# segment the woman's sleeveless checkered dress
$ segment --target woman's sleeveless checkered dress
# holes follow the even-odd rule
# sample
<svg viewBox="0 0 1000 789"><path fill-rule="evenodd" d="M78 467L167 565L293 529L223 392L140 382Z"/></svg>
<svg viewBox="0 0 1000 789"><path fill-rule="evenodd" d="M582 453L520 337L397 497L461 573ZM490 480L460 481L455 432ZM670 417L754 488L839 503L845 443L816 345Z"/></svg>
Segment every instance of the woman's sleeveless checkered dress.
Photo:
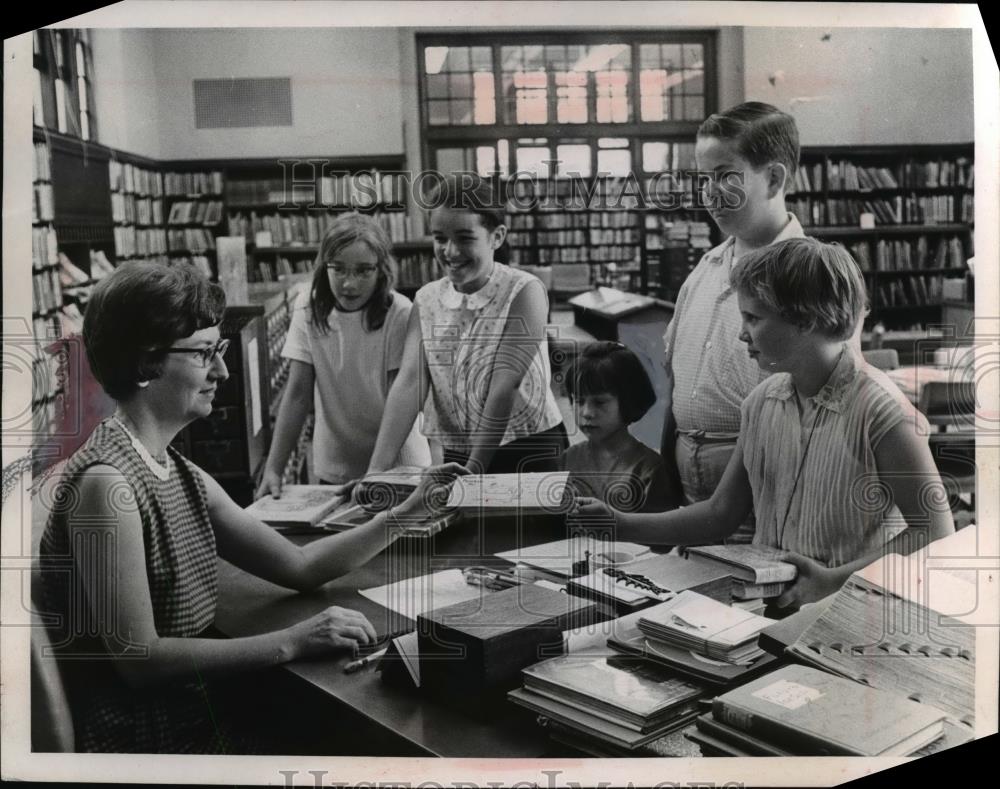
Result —
<svg viewBox="0 0 1000 789"><path fill-rule="evenodd" d="M117 674L101 637L114 621L114 591L103 601L86 601L74 569L78 552L103 540L113 540L118 526L113 516L104 523L81 518L73 513L80 498L75 486L82 472L100 463L115 467L128 482L109 492L109 511L137 510L141 518L148 580L156 630L161 637L195 637L213 624L217 595L217 559L215 539L208 517L206 491L198 470L170 447L168 479L160 480L138 454L124 430L112 420L104 420L69 462L54 490L51 512L40 547L44 612L57 614L60 620L53 638L67 673L77 747L81 751L159 753L194 752L225 752L232 747L208 696L208 687L197 677L145 690L130 690ZM117 659L143 660L143 644L128 644L128 633L115 634Z"/></svg>

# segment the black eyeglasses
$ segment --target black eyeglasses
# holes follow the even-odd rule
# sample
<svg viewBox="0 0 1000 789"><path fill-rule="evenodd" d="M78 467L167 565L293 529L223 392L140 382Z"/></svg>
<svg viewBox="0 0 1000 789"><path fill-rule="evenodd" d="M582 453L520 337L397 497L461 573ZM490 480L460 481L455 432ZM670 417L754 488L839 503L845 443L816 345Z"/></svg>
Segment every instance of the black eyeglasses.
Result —
<svg viewBox="0 0 1000 789"><path fill-rule="evenodd" d="M209 366L216 355L223 357L230 344L230 340L226 339L220 339L215 345L207 348L170 348L162 350L165 353L181 353L194 354L200 362L200 366L204 368Z"/></svg>

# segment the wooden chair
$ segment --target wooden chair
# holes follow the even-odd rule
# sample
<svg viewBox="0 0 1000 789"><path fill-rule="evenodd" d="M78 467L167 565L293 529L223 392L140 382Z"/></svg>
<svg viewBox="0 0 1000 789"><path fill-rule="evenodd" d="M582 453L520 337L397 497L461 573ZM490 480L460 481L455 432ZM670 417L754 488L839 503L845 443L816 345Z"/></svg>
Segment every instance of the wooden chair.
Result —
<svg viewBox="0 0 1000 789"><path fill-rule="evenodd" d="M868 364L880 370L891 370L898 369L900 365L899 360L899 356L897 350L892 348L881 348L862 351L863 357Z"/></svg>

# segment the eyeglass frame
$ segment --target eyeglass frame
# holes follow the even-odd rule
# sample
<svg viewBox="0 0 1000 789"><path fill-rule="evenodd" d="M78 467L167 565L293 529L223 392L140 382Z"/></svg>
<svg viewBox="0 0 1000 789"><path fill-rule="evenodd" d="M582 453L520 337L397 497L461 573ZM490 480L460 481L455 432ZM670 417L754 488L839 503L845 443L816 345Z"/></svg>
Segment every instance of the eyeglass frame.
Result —
<svg viewBox="0 0 1000 789"><path fill-rule="evenodd" d="M377 275L380 267L376 264L371 264L367 265L360 271L361 267L352 268L332 261L323 264L326 271L338 279L343 280L349 277L357 279L367 280ZM341 272L337 272L337 268L342 268Z"/></svg>
<svg viewBox="0 0 1000 789"><path fill-rule="evenodd" d="M215 345L205 348L170 348L162 349L162 353L178 353L197 354L201 356L201 368L208 368L216 356L223 357L231 343L231 339L220 339Z"/></svg>

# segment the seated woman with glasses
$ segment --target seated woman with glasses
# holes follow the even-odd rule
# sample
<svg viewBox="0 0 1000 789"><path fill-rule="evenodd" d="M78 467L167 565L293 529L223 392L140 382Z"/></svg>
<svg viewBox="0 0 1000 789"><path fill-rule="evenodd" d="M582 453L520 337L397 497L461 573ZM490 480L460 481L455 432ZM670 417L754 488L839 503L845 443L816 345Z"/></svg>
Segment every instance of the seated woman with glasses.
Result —
<svg viewBox="0 0 1000 789"><path fill-rule="evenodd" d="M363 476L371 458L390 388L402 361L412 302L393 290L393 268L391 242L379 224L370 217L351 213L336 218L324 235L316 261L310 293L301 297L294 309L282 356L291 360L289 377L278 413L271 447L257 495L280 495L282 471L299 438L306 415L315 408L315 426L313 436L313 470L320 481L339 485ZM426 438L414 427L407 433L391 465L428 466L432 462Z"/></svg>
<svg viewBox="0 0 1000 789"><path fill-rule="evenodd" d="M376 638L375 630L362 613L333 606L287 629L231 640L210 637L217 599L218 557L271 582L295 590L311 590L375 556L399 535L398 524L432 515L459 466L429 468L413 496L355 529L297 546L238 507L214 479L168 446L184 426L211 413L213 396L229 374L222 358L228 342L219 338L225 300L222 290L191 267L136 262L119 268L96 286L86 312L82 336L94 375L118 406L114 415L103 421L59 473L46 506L50 513L41 544L42 606L58 622L52 641L63 658L78 750L112 752L217 752L244 748L212 694L213 679L338 650L353 652Z"/></svg>

